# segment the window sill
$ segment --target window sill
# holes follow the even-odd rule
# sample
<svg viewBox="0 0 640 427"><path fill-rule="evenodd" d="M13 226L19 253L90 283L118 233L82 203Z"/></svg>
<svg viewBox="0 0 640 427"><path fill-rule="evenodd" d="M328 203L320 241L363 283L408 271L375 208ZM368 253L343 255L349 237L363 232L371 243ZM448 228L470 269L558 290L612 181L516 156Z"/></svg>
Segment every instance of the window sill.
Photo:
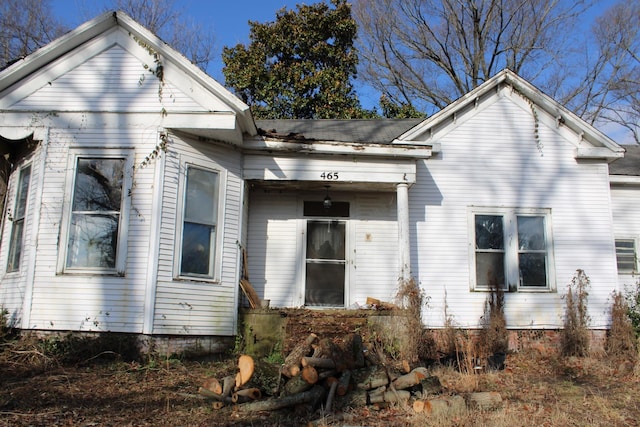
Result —
<svg viewBox="0 0 640 427"><path fill-rule="evenodd" d="M219 284L222 282L218 279L201 277L193 276L177 276L173 278L173 281L184 282L206 283L209 284Z"/></svg>

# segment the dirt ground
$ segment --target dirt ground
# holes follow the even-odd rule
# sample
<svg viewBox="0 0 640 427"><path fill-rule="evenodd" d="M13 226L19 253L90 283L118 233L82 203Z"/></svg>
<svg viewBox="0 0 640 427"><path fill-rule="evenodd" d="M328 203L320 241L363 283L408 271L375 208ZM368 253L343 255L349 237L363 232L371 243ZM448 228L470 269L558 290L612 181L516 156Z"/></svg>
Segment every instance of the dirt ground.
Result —
<svg viewBox="0 0 640 427"><path fill-rule="evenodd" d="M74 363L63 363L44 353L40 347L10 342L2 345L0 353L0 425L5 426L293 426L304 425L323 416L321 409L313 413L291 408L252 414L241 413L232 404L217 411L197 393L204 378L212 376L219 378L234 372L238 355L229 355L208 360L156 359L139 362L125 362L116 354L105 352ZM476 391L496 391L504 399L500 408L486 411L472 410L453 416L435 417L413 411L411 403L384 407L369 405L354 408L344 407L339 399L335 402L336 412L348 415L341 421L327 419L318 425L382 426L636 426L640 424L640 378L637 367L628 361L594 357L561 359L555 353L543 354L534 350L507 355L505 370L472 374L462 373L450 367L430 366L430 372L440 378L445 394L464 394ZM261 378L266 389L269 382L277 379ZM261 366L271 366L267 361L258 361Z"/></svg>

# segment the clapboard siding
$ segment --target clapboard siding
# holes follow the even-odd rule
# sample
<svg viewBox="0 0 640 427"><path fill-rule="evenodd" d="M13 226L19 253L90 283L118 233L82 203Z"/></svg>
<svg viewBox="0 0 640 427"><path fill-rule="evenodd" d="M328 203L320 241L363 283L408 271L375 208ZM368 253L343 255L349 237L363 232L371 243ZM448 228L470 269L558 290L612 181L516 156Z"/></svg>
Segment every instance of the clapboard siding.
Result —
<svg viewBox="0 0 640 427"><path fill-rule="evenodd" d="M617 239L636 239L636 253L638 253L640 242L640 193L638 185L628 185L630 186L612 184L611 189L614 231ZM637 274L624 274L620 273L618 277L619 286L621 291L634 289L638 282Z"/></svg>
<svg viewBox="0 0 640 427"><path fill-rule="evenodd" d="M607 324L606 308L607 298L614 287L615 270L610 206L602 201L609 200L607 168L605 164L576 160L574 156L575 146L543 116L540 121L538 139L534 137L534 123L531 112L507 95L486 108L474 113L440 139L442 150L437 156L419 164L417 184L410 189L411 219L416 225L416 234L412 239L413 267L431 302L424 316L428 325L443 326L445 305L456 324L467 327L477 327L482 312L487 293L470 291L472 236L468 221L468 208L474 206L489 207L538 208L551 209L556 293L511 293L506 296L506 314L509 328L550 328L562 326L562 298L577 269L583 269L597 287L592 289L588 302L593 326L601 327Z"/></svg>
<svg viewBox="0 0 640 427"><path fill-rule="evenodd" d="M307 200L322 200L324 194L304 192L266 192L261 189L250 192L250 208L248 236L248 252L249 278L259 296L270 300L271 306L280 307L295 307L303 304L304 269L305 219L300 216L302 201ZM333 200L344 200L350 203L350 218L340 218L347 221L347 253L348 283L346 291L348 297L347 306L365 304L367 296L390 300L397 288L398 273L397 266L397 230L395 197L394 193L368 193L352 194L335 192L331 194Z"/></svg>
<svg viewBox="0 0 640 427"><path fill-rule="evenodd" d="M29 273L36 242L35 223L37 215L39 194L38 185L42 172L41 167L42 145L38 145L32 154L15 166L16 173L12 175L7 183L6 204L5 209L9 212L15 212L16 195L18 187L20 172L25 166L30 165L31 171L27 203L25 213L22 241L22 251L18 270L7 274L8 255L11 238L12 223L6 214L3 224L2 234L6 237L1 240L0 253L0 270L2 274L0 282L0 304L2 309L8 312L8 321L11 326L20 327L22 321L24 300L28 285Z"/></svg>
<svg viewBox="0 0 640 427"><path fill-rule="evenodd" d="M103 129L51 129L42 195L42 210L38 232L38 249L29 326L39 329L61 329L104 330L124 332L141 332L149 248L151 208L151 193L146 190L153 185L154 165L139 168L141 159L151 152L157 143L157 133L153 130ZM61 236L61 222L63 218L63 195L71 190L70 183L66 183L70 156L77 150L90 150L97 147L108 152L131 153L136 168L133 174L131 189L124 189L125 194L130 193L130 213L128 223L122 225L126 230L126 243L127 257L124 277L57 274L58 249L66 244L66 236ZM88 323L87 316L95 320Z"/></svg>
<svg viewBox="0 0 640 427"><path fill-rule="evenodd" d="M163 108L168 111L178 112L183 111L199 111L204 109L166 78L162 83L150 72L144 61L130 53L121 46L115 45L109 49L101 52L75 68L55 78L45 82L38 90L13 105L12 109L46 111L54 104L57 111L148 112L160 112ZM153 68L155 67L152 61L147 61ZM80 94L77 96L69 96L69 94Z"/></svg>
<svg viewBox="0 0 640 427"><path fill-rule="evenodd" d="M243 183L240 177L240 154L220 144L199 142L171 135L165 166L162 205L162 220L159 244L158 280L155 301L154 324L154 334L180 334L235 335L238 279L237 267L239 260L238 246L242 204L240 197ZM179 233L176 228L179 224L180 206L182 202L179 198L180 186L184 185L183 181L185 168L188 162L199 162L221 172L221 193L225 197L219 208L223 213L223 223L218 225L218 233L223 233L223 242L216 260L221 263L220 282L195 281L175 278L176 274L174 270L176 247L175 239Z"/></svg>

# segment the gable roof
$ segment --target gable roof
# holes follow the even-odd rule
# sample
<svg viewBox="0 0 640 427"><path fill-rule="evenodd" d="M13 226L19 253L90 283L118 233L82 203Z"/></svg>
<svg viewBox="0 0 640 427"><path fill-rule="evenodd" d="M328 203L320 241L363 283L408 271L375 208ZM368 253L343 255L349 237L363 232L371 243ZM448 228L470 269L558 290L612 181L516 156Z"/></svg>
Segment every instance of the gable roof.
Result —
<svg viewBox="0 0 640 427"><path fill-rule="evenodd" d="M577 157L584 158L615 159L624 156L624 149L607 136L583 120L559 103L510 70L505 69L470 92L455 101L442 110L425 120L420 124L397 138L396 143L406 143L410 141L429 140L433 134L455 122L457 116L475 107L478 102L496 95L498 89L502 87L511 87L538 109L542 110L556 119L557 125L568 128L576 135L576 139L581 145L577 150ZM585 141L588 145L584 146Z"/></svg>
<svg viewBox="0 0 640 427"><path fill-rule="evenodd" d="M119 27L135 39L140 45L151 51L157 52L164 61L168 61L182 73L186 75L228 107L235 115L241 131L254 136L257 131L249 107L211 77L194 65L186 58L148 30L121 11L114 11L105 13L83 24L26 57L17 61L0 72L0 95L4 92L44 67L94 39L114 29Z"/></svg>
<svg viewBox="0 0 640 427"><path fill-rule="evenodd" d="M256 125L260 134L269 137L285 140L308 141L329 141L363 143L389 144L396 138L423 121L423 119L347 119L343 120L321 119L272 119L268 120L256 120Z"/></svg>

